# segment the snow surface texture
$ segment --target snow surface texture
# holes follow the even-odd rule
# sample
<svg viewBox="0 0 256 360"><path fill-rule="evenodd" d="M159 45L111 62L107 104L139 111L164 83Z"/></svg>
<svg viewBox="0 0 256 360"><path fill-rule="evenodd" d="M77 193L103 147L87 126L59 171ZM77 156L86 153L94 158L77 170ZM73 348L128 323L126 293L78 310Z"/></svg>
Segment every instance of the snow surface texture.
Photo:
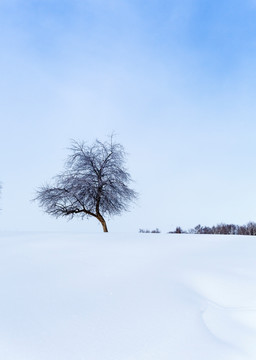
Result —
<svg viewBox="0 0 256 360"><path fill-rule="evenodd" d="M33 234L0 235L0 359L9 360L205 360L229 360L256 359L256 237L185 235L139 234L134 235L102 234L95 235Z"/></svg>

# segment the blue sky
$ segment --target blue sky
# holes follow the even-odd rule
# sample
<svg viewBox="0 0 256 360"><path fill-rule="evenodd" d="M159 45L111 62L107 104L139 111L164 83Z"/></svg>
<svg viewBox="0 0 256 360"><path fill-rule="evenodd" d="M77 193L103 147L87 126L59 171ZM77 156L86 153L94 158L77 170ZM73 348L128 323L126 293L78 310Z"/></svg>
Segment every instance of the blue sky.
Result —
<svg viewBox="0 0 256 360"><path fill-rule="evenodd" d="M32 202L36 188L62 170L71 139L84 140L90 143L96 138L103 140L114 131L128 153L128 166L135 182L134 187L140 194L140 199L130 212L109 220L109 229L113 231L136 231L140 228L159 228L164 232L179 226L188 228L198 224L211 225L221 222L243 223L256 219L256 207L254 203L256 177L255 160L256 107L255 103L256 87L256 2L252 0L238 1L158 1L112 0L106 1L0 0L0 12L1 80L0 84L1 134L0 150L2 188L0 223L1 230L66 231L102 231L94 220L57 220L48 216Z"/></svg>

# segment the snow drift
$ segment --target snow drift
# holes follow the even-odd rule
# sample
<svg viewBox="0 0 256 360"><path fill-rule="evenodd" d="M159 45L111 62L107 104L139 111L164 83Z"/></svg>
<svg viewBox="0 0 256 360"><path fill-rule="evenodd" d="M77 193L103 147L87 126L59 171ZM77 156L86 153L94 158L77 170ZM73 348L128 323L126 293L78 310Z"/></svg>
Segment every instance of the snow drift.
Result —
<svg viewBox="0 0 256 360"><path fill-rule="evenodd" d="M199 360L242 360L256 359L256 237L197 235L121 234L1 234L0 242L0 358L7 360Z"/></svg>

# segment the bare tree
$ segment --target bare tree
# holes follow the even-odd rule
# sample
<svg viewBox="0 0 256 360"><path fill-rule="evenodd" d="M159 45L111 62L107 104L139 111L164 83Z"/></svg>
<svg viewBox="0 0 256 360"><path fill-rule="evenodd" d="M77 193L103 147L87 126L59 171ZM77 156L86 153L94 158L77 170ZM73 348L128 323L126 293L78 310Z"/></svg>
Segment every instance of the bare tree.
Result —
<svg viewBox="0 0 256 360"><path fill-rule="evenodd" d="M103 143L97 140L91 147L82 142L72 141L71 153L69 156L65 165L65 170L54 178L54 185L47 184L39 188L35 199L44 210L47 213L56 217L65 217L72 218L76 215L82 218L91 216L96 218L101 223L104 232L108 232L107 224L104 217L116 215L128 210L128 204L137 198L137 193L128 187L131 180L130 175L124 166L126 156L123 145L113 142L113 135L109 141Z"/></svg>

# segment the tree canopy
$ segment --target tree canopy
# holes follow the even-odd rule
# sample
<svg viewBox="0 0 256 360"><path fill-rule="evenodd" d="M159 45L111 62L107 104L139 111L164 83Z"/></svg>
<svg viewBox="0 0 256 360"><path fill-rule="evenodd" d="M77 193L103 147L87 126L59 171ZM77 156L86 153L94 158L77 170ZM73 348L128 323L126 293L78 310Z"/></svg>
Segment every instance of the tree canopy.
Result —
<svg viewBox="0 0 256 360"><path fill-rule="evenodd" d="M64 216L70 218L77 216L82 218L91 216L100 221L104 232L108 232L105 216L109 216L118 215L127 210L130 202L136 199L137 193L128 186L131 181L131 177L125 167L126 154L122 145L113 141L111 136L110 141L102 142L97 140L90 146L84 142L72 141L71 152L66 162L64 171L53 178L53 183L44 185L38 188L36 199L45 212L58 218Z"/></svg>

